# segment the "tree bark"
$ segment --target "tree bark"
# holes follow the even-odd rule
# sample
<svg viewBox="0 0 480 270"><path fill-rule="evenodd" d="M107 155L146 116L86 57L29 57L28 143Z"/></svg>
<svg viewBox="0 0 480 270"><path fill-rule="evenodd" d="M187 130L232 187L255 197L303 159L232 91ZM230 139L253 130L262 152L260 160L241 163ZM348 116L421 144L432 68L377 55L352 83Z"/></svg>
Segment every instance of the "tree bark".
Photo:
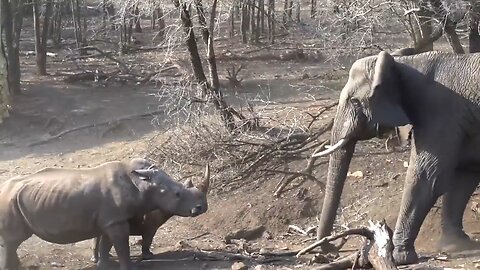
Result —
<svg viewBox="0 0 480 270"><path fill-rule="evenodd" d="M37 73L42 76L47 75L46 66L46 62L47 44L47 40L49 29L49 21L51 16L52 10L52 0L46 0L45 6L45 10L42 21L39 10L40 7L39 0L33 0L32 6L33 10L34 29L35 35L35 45L36 59Z"/></svg>
<svg viewBox="0 0 480 270"><path fill-rule="evenodd" d="M3 27L4 23L3 8L3 4L0 0L0 123L2 123L5 118L9 116L8 110L10 102L10 96L8 84L8 73L7 60L5 54L3 39Z"/></svg>
<svg viewBox="0 0 480 270"><path fill-rule="evenodd" d="M296 2L296 19L297 23L300 23L301 21L301 2L302 1L298 0Z"/></svg>
<svg viewBox="0 0 480 270"><path fill-rule="evenodd" d="M10 93L13 95L17 95L21 93L21 89L20 84L21 74L19 56L19 43L23 20L23 0L2 0L2 9L4 21L3 28L5 32L5 40L7 55L8 79Z"/></svg>
<svg viewBox="0 0 480 270"><path fill-rule="evenodd" d="M251 29L250 42L251 44L255 44L257 39L259 38L256 38L257 31L256 26L255 6L256 2L255 0L251 0L249 1L250 17L250 31Z"/></svg>
<svg viewBox="0 0 480 270"><path fill-rule="evenodd" d="M57 48L60 46L61 40L62 27L63 13L63 2L56 1L53 6L53 12L50 29L49 29L51 40L52 38L53 43Z"/></svg>
<svg viewBox="0 0 480 270"><path fill-rule="evenodd" d="M456 24L453 23L447 19L448 20L444 30L445 30L446 36L448 41L452 47L453 51L458 54L463 54L465 53L456 31Z"/></svg>
<svg viewBox="0 0 480 270"><path fill-rule="evenodd" d="M158 24L159 29L158 34L160 36L161 40L165 40L166 36L165 29L166 31L166 26L163 9L164 8L161 7L157 8Z"/></svg>
<svg viewBox="0 0 480 270"><path fill-rule="evenodd" d="M432 12L426 9L423 2L422 2L420 6L420 10L418 13L419 26L421 35L421 38L416 40L418 40L425 39L431 36L433 31L432 26ZM433 41L428 43L423 47L422 52L431 51L433 50Z"/></svg>
<svg viewBox="0 0 480 270"><path fill-rule="evenodd" d="M478 30L479 26L480 14L480 3L474 2L469 12L469 52L472 53L480 52L480 35Z"/></svg>
<svg viewBox="0 0 480 270"><path fill-rule="evenodd" d="M315 18L316 14L316 9L317 1L315 0L311 0L310 11L310 16L311 18Z"/></svg>
<svg viewBox="0 0 480 270"><path fill-rule="evenodd" d="M137 4L134 8L135 22L135 32L140 33L142 33L141 23L140 12Z"/></svg>
<svg viewBox="0 0 480 270"><path fill-rule="evenodd" d="M269 1L268 4L267 18L268 26L268 40L270 44L274 44L275 40L275 0L267 0Z"/></svg>
<svg viewBox="0 0 480 270"><path fill-rule="evenodd" d="M248 8L249 4L249 0L242 0L242 5L241 20L240 25L241 23L241 29L242 41L245 45L248 41L248 37L249 23L249 10Z"/></svg>
<svg viewBox="0 0 480 270"><path fill-rule="evenodd" d="M189 10L186 3L180 4L179 0L174 0L174 5L180 9L182 24L187 37L186 43L190 56L190 58L195 77L201 86L204 93L210 92L214 98L213 101L215 107L219 112L228 130L232 131L236 129L234 117L230 109L227 105L219 88L219 82L213 44L213 39L208 30L205 17L203 19L199 17L199 21L202 27L202 39L207 43L207 60L209 64L210 72L210 76L212 81L212 85L209 84L205 75L199 54ZM201 0L196 0L196 5L198 14L204 14ZM212 7L216 9L217 0L214 0Z"/></svg>
<svg viewBox="0 0 480 270"><path fill-rule="evenodd" d="M229 17L230 27L229 35L232 39L234 37L235 33L235 8L236 7L232 6L230 12L230 19Z"/></svg>
<svg viewBox="0 0 480 270"><path fill-rule="evenodd" d="M464 51L457 34L455 30L456 28L457 22L452 21L452 19L448 16L448 12L445 9L441 1L439 0L429 0L437 17L441 18L441 21L444 26L444 30L447 39L455 53L463 55ZM447 14L446 16L442 14Z"/></svg>
<svg viewBox="0 0 480 270"><path fill-rule="evenodd" d="M265 0L259 0L259 11L260 17L261 33L265 33Z"/></svg>

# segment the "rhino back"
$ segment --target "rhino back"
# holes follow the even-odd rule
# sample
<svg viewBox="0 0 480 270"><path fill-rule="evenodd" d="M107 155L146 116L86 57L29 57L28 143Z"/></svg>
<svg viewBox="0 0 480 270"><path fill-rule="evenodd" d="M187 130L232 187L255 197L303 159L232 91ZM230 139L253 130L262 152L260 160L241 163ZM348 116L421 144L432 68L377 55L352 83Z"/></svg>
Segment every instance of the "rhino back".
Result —
<svg viewBox="0 0 480 270"><path fill-rule="evenodd" d="M106 166L89 169L78 170L72 169L51 169L38 172L27 178L25 184L17 191L16 201L20 213L27 224L36 235L45 240L56 243L70 243L85 240L101 234L102 229L114 223L121 222L132 216L139 202L139 195L122 166L113 163L113 166Z"/></svg>

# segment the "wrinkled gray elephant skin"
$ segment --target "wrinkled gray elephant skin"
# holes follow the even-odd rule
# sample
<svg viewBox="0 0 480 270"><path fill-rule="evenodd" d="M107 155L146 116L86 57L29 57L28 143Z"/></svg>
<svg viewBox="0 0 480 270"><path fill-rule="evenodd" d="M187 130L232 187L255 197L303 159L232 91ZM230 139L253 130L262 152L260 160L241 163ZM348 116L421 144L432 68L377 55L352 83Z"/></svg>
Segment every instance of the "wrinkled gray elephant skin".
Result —
<svg viewBox="0 0 480 270"><path fill-rule="evenodd" d="M142 215L138 215L130 219L129 222L130 235L142 236L142 259L149 259L153 258L153 254L150 249L154 237L159 227L169 220L169 219L176 214L166 211L160 210L156 210ZM210 177L210 173L209 166L207 165L203 179L198 188L193 185L192 181L188 180L183 183L186 190L190 195L181 197L187 199L190 197L196 196L196 200L200 202L202 207L198 208L198 211L189 216L195 217L204 213L208 210L207 196ZM107 236L102 236L94 239L93 244L93 251L92 262L98 262L99 266L105 263L109 263L108 261L111 256L108 252L111 250L111 244L104 238ZM154 164L138 164L146 168L156 168Z"/></svg>
<svg viewBox="0 0 480 270"><path fill-rule="evenodd" d="M411 154L403 194L393 238L394 246L394 258L398 264L406 264L415 262L419 259L413 245L427 213L442 194L442 236L437 247L443 251L449 251L479 248L478 243L470 239L463 229L463 214L469 199L479 183L480 175L480 54L458 55L439 52L430 52L413 55L391 55L385 52L381 52L377 55L357 60L351 67L348 80L341 93L331 136L332 147L314 155L319 156L330 154L325 195L318 230L318 239L331 233L339 204L348 169L357 141L378 137L395 127L411 125L412 129Z"/></svg>
<svg viewBox="0 0 480 270"><path fill-rule="evenodd" d="M60 244L72 243L104 235L112 242L118 256L121 270L135 269L130 259L129 242L129 220L135 216L156 210L160 210L177 215L187 216L196 214L200 208L207 207L202 200L197 200L197 196L189 197L190 193L180 184L174 181L164 172L158 169L134 169L138 166L142 167L149 162L138 158L125 163L117 161L105 163L97 167L88 169L74 169L46 168L30 175L5 181L0 186L0 270L18 269L20 264L17 254L17 247L34 234L45 241Z"/></svg>

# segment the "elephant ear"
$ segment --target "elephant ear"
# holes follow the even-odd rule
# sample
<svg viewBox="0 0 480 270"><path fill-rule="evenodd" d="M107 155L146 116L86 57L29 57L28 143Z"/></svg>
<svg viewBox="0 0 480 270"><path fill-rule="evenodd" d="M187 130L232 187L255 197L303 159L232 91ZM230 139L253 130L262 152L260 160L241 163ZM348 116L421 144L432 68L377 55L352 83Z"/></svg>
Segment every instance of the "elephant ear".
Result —
<svg viewBox="0 0 480 270"><path fill-rule="evenodd" d="M369 99L372 121L382 125L391 127L402 126L410 123L409 119L401 105L401 83L399 78L395 60L391 55L383 51L378 54L375 66L371 93Z"/></svg>

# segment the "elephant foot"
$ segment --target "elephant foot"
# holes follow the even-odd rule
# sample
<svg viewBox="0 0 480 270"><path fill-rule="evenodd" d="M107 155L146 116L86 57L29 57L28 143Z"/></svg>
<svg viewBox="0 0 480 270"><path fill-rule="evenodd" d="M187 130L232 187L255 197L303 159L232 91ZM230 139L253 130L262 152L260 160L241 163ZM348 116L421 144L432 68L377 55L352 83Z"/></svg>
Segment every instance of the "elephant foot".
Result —
<svg viewBox="0 0 480 270"><path fill-rule="evenodd" d="M147 251L142 251L141 259L144 260L149 260L154 258L154 254L149 250L145 250Z"/></svg>
<svg viewBox="0 0 480 270"><path fill-rule="evenodd" d="M399 248L395 247L393 251L393 257L396 264L397 265L404 265L417 263L419 259L417 254L414 248L409 249L407 248Z"/></svg>
<svg viewBox="0 0 480 270"><path fill-rule="evenodd" d="M440 252L450 253L453 252L459 252L469 250L475 250L480 249L480 242L470 239L467 234L462 234L458 236L453 236L451 233L447 236L444 235L437 245L437 251Z"/></svg>

